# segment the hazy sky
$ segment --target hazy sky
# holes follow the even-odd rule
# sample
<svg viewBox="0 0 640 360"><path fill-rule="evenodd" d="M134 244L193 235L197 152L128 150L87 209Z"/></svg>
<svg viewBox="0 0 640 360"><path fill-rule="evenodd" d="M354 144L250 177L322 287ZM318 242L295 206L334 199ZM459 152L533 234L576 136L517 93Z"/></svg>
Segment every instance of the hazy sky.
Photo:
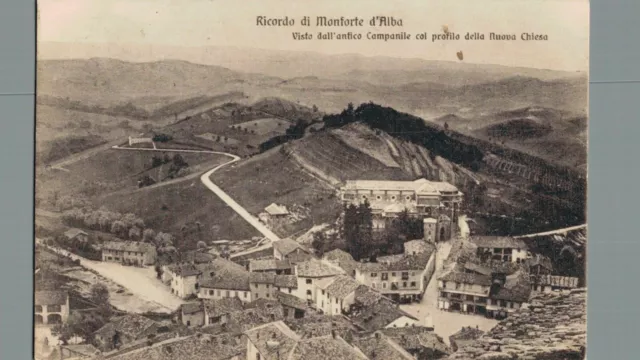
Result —
<svg viewBox="0 0 640 360"><path fill-rule="evenodd" d="M160 45L201 46L232 46L271 49L317 51L327 53L355 53L436 60L455 60L456 51L463 51L467 62L496 64L567 70L588 70L589 5L587 0L353 0L122 0L39 0L39 41L102 43L139 43ZM385 15L403 19L403 27L372 28L367 25L361 28L321 28L299 26L300 18L306 16L351 17L358 16L367 20L372 16ZM316 35L318 31L348 32L356 31L365 36L368 31L380 33L404 31L412 35L412 40L387 42L370 40L294 41L291 35L292 31L308 31ZM440 33L443 25L447 25L450 31L464 36L466 32L482 32L487 36L484 41L460 41L438 42L414 40L416 33ZM545 34L549 36L549 41L491 41L487 39L489 32L515 34L519 40L522 32ZM296 19L296 27L256 27L256 17L260 15L271 17L288 17Z"/></svg>

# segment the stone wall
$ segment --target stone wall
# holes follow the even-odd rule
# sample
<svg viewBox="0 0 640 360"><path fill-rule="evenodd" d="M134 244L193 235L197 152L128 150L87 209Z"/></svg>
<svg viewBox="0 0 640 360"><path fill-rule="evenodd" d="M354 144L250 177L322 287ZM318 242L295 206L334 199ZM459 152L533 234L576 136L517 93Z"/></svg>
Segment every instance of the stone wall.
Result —
<svg viewBox="0 0 640 360"><path fill-rule="evenodd" d="M573 360L584 359L586 351L586 288L582 288L563 293L538 294L531 299L529 306L511 314L508 319L504 320L482 337L451 355L448 359L453 360L471 359L498 360L516 359L521 360Z"/></svg>

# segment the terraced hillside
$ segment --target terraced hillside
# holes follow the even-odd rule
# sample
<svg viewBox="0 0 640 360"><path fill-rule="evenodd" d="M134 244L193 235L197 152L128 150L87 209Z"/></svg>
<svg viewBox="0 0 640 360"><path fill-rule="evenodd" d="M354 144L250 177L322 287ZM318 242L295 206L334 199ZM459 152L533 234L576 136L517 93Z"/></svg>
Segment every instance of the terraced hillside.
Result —
<svg viewBox="0 0 640 360"><path fill-rule="evenodd" d="M424 147L391 136L384 132L377 132L362 124L351 124L342 128L318 132L299 141L291 143L287 148L288 153L300 164L320 178L335 186L346 180L355 179L384 180L412 180L418 178L425 178L436 181L446 181L463 187L470 181L479 182L478 177L471 172L447 160L429 153Z"/></svg>

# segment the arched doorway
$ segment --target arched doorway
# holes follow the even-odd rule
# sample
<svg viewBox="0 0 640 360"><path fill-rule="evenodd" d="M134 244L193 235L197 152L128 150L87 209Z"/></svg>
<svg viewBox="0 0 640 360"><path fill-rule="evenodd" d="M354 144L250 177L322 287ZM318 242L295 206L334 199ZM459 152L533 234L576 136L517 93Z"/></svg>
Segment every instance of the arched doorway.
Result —
<svg viewBox="0 0 640 360"><path fill-rule="evenodd" d="M440 241L444 241L448 239L445 239L445 230L443 226L440 230L440 235L439 239Z"/></svg>
<svg viewBox="0 0 640 360"><path fill-rule="evenodd" d="M49 314L47 317L47 323L50 324L57 324L62 323L62 318L60 314Z"/></svg>
<svg viewBox="0 0 640 360"><path fill-rule="evenodd" d="M43 319L42 315L35 315L35 316L34 320L35 324L41 324L43 323Z"/></svg>

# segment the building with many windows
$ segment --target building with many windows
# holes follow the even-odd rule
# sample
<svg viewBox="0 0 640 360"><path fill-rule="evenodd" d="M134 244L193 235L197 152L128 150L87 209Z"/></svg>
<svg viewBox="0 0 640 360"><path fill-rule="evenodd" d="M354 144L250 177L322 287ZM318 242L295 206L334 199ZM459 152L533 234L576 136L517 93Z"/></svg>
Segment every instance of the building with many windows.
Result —
<svg viewBox="0 0 640 360"><path fill-rule="evenodd" d="M484 261L492 260L497 261L520 263L531 257L532 255L525 242L521 239L503 236L476 236L471 238L471 242L477 247L477 256Z"/></svg>
<svg viewBox="0 0 640 360"><path fill-rule="evenodd" d="M445 232L452 233L456 230L451 227L457 223L463 198L463 194L453 185L445 182L436 182L423 179L412 181L387 181L365 180L348 180L341 189L341 198L345 204L358 205L366 201L371 206L373 218L373 227L377 230L382 230L388 225L390 221L406 210L410 215L422 218L428 218L439 219L441 215L445 215L450 220L446 225L450 228ZM442 229L438 229L439 236Z"/></svg>
<svg viewBox="0 0 640 360"><path fill-rule="evenodd" d="M155 246L148 243L128 241L119 242L113 241L107 241L102 246L102 261L116 262L133 265L152 265L155 263L157 254Z"/></svg>
<svg viewBox="0 0 640 360"><path fill-rule="evenodd" d="M483 315L500 319L506 317L510 313L521 307L523 303L527 302L531 293L531 286L528 275L521 270L509 275L502 273L496 273L481 267L468 268L464 270L454 269L438 279L439 296L438 301L438 309Z"/></svg>
<svg viewBox="0 0 640 360"><path fill-rule="evenodd" d="M436 255L435 246L422 240L416 242L412 241L406 246L404 254L381 257L374 263L358 263L355 274L355 279L362 284L370 287L379 291L384 295L398 302L407 302L420 300L435 271Z"/></svg>

